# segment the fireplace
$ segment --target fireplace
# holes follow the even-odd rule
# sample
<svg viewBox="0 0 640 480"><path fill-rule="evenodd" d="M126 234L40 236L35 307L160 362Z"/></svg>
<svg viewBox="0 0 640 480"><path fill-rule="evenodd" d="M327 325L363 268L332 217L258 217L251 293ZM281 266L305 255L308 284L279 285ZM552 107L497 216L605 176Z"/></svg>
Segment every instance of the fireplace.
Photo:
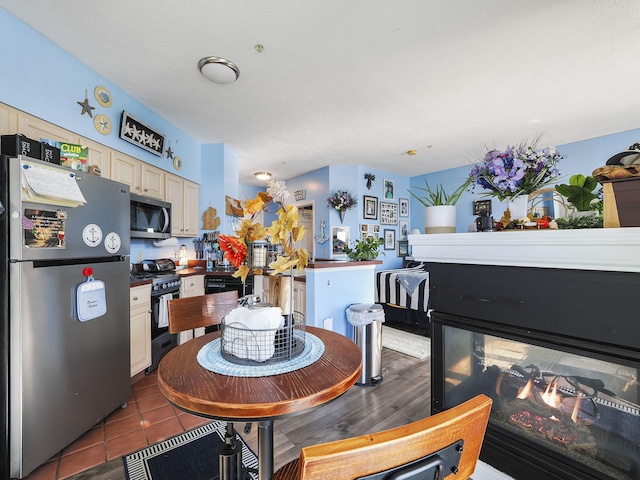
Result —
<svg viewBox="0 0 640 480"><path fill-rule="evenodd" d="M640 291L640 274L631 272L596 271L431 262L429 266L433 353L432 364L432 409L434 413L447 409L479 393L489 395L495 401L480 459L517 479L618 479L623 480L640 479L640 389L638 377L640 366L640 318L637 304Z"/></svg>

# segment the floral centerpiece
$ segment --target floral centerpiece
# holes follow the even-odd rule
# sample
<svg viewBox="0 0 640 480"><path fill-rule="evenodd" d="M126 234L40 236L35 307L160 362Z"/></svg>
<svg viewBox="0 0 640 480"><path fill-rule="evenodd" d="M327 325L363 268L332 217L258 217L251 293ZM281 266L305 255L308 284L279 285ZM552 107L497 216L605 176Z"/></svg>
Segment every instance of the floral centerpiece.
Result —
<svg viewBox="0 0 640 480"><path fill-rule="evenodd" d="M262 274L264 270L247 264L248 256L248 246L253 242L269 237L270 242L275 245L282 243L284 254L279 256L267 266L272 270L271 275L280 273L291 272L293 268L304 269L308 263L308 251L301 248L295 249L294 244L304 238L305 227L299 224L299 214L296 206L286 205L285 201L289 194L283 181L269 181L266 192L259 192L255 198L245 202L243 210L244 216L235 236L222 234L218 236L219 245L225 256L236 270L232 276L241 278L243 282L251 271L255 274ZM274 203L278 208L277 213L278 219L274 221L270 227L265 227L259 223L255 222L255 218L262 210L267 211L268 207Z"/></svg>
<svg viewBox="0 0 640 480"><path fill-rule="evenodd" d="M339 190L327 198L327 207L334 208L339 211L341 222L344 220L344 216L346 211L356 206L358 201L347 191L343 191Z"/></svg>
<svg viewBox="0 0 640 480"><path fill-rule="evenodd" d="M522 144L516 147L508 146L505 151L491 150L486 153L482 161L474 165L470 173L471 185L472 190L477 186L490 191L490 195L497 197L500 201L509 200L521 195L528 195L541 188L554 182L559 175L556 165L564 156L560 154L553 148L536 149L537 141L530 145Z"/></svg>

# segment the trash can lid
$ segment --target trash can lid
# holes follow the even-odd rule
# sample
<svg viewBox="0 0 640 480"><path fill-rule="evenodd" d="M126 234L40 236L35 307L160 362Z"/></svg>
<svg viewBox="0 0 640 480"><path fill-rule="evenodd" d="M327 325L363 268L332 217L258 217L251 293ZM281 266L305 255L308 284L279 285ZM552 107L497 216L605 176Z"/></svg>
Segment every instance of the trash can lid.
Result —
<svg viewBox="0 0 640 480"><path fill-rule="evenodd" d="M354 304L349 307L352 311L362 313L376 313L382 311L383 309L382 305L378 304Z"/></svg>

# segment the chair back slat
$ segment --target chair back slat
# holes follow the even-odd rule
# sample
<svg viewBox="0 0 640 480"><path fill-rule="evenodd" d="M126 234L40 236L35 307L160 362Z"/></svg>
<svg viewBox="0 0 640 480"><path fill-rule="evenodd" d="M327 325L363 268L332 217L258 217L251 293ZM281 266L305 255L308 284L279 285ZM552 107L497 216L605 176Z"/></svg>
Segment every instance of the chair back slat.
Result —
<svg viewBox="0 0 640 480"><path fill-rule="evenodd" d="M225 315L238 306L238 291L231 291L208 294L192 297L179 298L170 300L167 302L168 311L169 333L173 334L202 327L207 327L220 324Z"/></svg>
<svg viewBox="0 0 640 480"><path fill-rule="evenodd" d="M332 442L303 448L294 468L289 464L285 466L274 475L274 479L296 478L305 480L352 479L389 470L428 456L460 440L465 441L456 476L445 471L445 478L468 478L474 471L480 452L489 418L492 402L490 398L484 395L479 395L458 406L418 421L393 429Z"/></svg>

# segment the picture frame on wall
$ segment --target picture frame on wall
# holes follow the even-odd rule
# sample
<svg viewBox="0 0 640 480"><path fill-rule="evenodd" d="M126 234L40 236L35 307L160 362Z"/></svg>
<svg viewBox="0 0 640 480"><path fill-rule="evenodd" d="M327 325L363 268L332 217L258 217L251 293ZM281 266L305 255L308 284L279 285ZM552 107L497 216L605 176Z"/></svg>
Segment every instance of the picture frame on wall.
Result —
<svg viewBox="0 0 640 480"><path fill-rule="evenodd" d="M395 198L395 183L393 180L385 179L383 181L383 196L385 200L394 200Z"/></svg>
<svg viewBox="0 0 640 480"><path fill-rule="evenodd" d="M380 201L380 224L387 225L398 225L398 204L389 202L384 202Z"/></svg>
<svg viewBox="0 0 640 480"><path fill-rule="evenodd" d="M409 252L409 244L408 240L401 240L399 241L398 242L398 256L400 257L404 257L408 256Z"/></svg>
<svg viewBox="0 0 640 480"><path fill-rule="evenodd" d="M364 199L363 204L364 208L363 209L363 219L370 219L377 220L378 216L378 198L376 197L364 195L363 198Z"/></svg>
<svg viewBox="0 0 640 480"><path fill-rule="evenodd" d="M400 221L399 224L399 239L402 240L408 240L409 226L409 222L407 221Z"/></svg>
<svg viewBox="0 0 640 480"><path fill-rule="evenodd" d="M396 232L394 229L384 229L384 250L394 250L395 248Z"/></svg>
<svg viewBox="0 0 640 480"><path fill-rule="evenodd" d="M402 217L409 217L409 199L403 198L399 198L399 216Z"/></svg>

